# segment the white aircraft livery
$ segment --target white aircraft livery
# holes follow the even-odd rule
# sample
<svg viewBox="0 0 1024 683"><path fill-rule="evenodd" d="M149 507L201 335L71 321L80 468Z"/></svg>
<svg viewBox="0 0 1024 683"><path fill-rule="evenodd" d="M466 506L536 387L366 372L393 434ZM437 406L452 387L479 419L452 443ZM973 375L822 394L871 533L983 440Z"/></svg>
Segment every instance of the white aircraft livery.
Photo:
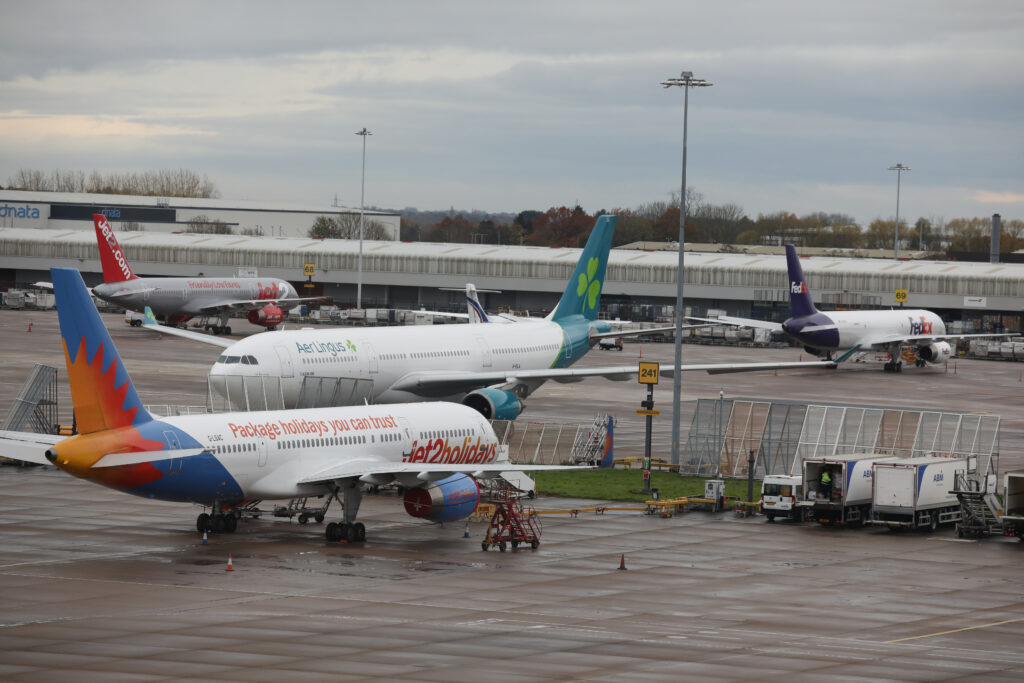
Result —
<svg viewBox="0 0 1024 683"><path fill-rule="evenodd" d="M573 468L558 466L510 465L489 423L475 410L448 402L184 416L159 418L146 411L77 270L57 268L51 270L78 434L67 438L43 434L0 432L0 446L4 456L42 464L52 464L77 477L145 498L200 504L212 508L213 514L201 513L196 522L198 531L234 532L240 509L260 501L325 496L342 501L344 520L326 525L326 540L364 541L366 527L355 521L361 498L361 485L398 482L405 486L404 507L410 515L438 522L465 518L474 510L480 497L476 478L496 476L503 471L528 471Z"/></svg>
<svg viewBox="0 0 1024 683"><path fill-rule="evenodd" d="M397 403L436 400L459 402L472 407L489 419L514 419L523 409L523 400L546 381L575 382L592 375L617 380L635 379L638 365L579 368L570 367L603 337L622 336L606 321L596 319L616 217L607 215L599 217L555 310L545 319L526 323L367 328L335 328L290 330L256 335L228 344L226 340L146 324L148 328L182 335L227 347L210 370L210 387L239 407L258 405L265 390L260 378L279 378L285 407L321 405L307 402L310 392L303 395L303 381L325 378L361 380L372 384L372 390L361 396L374 403ZM684 365L683 370L703 370L716 373L835 365L829 361L805 362ZM671 378L674 368L662 366L661 374ZM252 402L239 400L244 392Z"/></svg>
<svg viewBox="0 0 1024 683"><path fill-rule="evenodd" d="M899 348L905 344L915 348L918 367L942 363L951 358L952 350L950 344L944 340L966 337L1011 336L1007 334L947 334L943 320L934 312L922 309L905 309L821 312L815 306L802 271L800 260L793 245L785 244L791 306L791 317L780 323L725 316L708 321L781 331L805 346L808 352L830 358L834 351L852 349L860 350L883 349L887 351L890 359L885 365L885 371L899 372L903 369Z"/></svg>
<svg viewBox="0 0 1024 683"><path fill-rule="evenodd" d="M284 315L282 307L316 299L299 297L293 286L285 280L274 278L198 277L151 277L141 278L135 275L127 261L106 217L95 213L93 217L105 282L93 288L93 294L104 300L134 311L143 312L147 305L156 315L174 326L196 316L219 316L219 324L211 326L215 334L231 334L227 319L232 310L248 310L248 319L250 323L271 329L282 322Z"/></svg>

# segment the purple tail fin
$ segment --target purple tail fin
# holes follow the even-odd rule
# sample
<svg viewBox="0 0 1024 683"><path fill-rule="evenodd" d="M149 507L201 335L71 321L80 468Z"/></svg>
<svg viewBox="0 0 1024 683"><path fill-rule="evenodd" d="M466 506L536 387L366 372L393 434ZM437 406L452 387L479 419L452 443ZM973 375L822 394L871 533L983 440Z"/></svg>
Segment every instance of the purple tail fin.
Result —
<svg viewBox="0 0 1024 683"><path fill-rule="evenodd" d="M813 303L812 298L805 281L800 262L793 245L787 243L786 250L788 275L792 317L799 318L806 317L818 312Z"/></svg>

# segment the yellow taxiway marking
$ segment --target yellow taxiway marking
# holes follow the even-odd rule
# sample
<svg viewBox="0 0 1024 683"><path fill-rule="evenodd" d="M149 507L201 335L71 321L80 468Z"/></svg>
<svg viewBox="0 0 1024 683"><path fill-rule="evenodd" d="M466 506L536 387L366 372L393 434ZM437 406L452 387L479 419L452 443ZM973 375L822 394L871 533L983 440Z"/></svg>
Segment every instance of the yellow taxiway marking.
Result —
<svg viewBox="0 0 1024 683"><path fill-rule="evenodd" d="M896 643L919 639L939 636L954 633L990 627L1017 622L1024 621L1024 617L974 626L955 629L934 633L886 641L888 643Z"/></svg>

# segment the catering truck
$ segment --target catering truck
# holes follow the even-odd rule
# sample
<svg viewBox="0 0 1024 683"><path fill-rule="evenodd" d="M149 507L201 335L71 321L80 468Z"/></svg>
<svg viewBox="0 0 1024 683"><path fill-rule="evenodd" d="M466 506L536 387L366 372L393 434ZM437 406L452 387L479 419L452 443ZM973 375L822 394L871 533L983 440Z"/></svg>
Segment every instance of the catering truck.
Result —
<svg viewBox="0 0 1024 683"><path fill-rule="evenodd" d="M801 497L802 485L802 477L798 475L766 475L762 481L761 504L761 509L768 521L772 521L777 517L787 517L792 518L796 521L802 521L802 509L797 505Z"/></svg>
<svg viewBox="0 0 1024 683"><path fill-rule="evenodd" d="M872 505L869 523L894 528L927 528L933 531L941 524L960 522L961 516L960 502L954 492L956 473L967 471L967 460L962 458L920 457L875 463Z"/></svg>
<svg viewBox="0 0 1024 683"><path fill-rule="evenodd" d="M898 459L894 456L864 453L860 454L840 454L804 459L802 470L803 494L800 504L805 519L831 525L863 524L867 518L871 508L872 492L872 467L875 463Z"/></svg>
<svg viewBox="0 0 1024 683"><path fill-rule="evenodd" d="M1006 471L1004 478L1003 515L999 516L1004 535L1009 536L1016 536L1024 542L1024 470Z"/></svg>

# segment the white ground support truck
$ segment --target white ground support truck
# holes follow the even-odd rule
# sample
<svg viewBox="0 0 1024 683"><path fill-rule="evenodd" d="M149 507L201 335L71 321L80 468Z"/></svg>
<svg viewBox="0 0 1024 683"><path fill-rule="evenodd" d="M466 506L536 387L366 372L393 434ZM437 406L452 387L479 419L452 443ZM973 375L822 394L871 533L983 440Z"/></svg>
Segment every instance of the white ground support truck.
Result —
<svg viewBox="0 0 1024 683"><path fill-rule="evenodd" d="M800 502L804 519L828 525L861 525L868 519L872 498L872 466L878 462L896 460L896 456L863 453L859 454L838 454L803 460L803 496ZM822 483L822 472L828 472L830 484Z"/></svg>
<svg viewBox="0 0 1024 683"><path fill-rule="evenodd" d="M798 475L766 475L762 481L761 504L761 509L768 521L772 521L777 517L787 517L801 522L803 508L798 506L802 491L802 477Z"/></svg>
<svg viewBox="0 0 1024 683"><path fill-rule="evenodd" d="M877 463L874 467L874 484L870 524L898 528L927 528L934 532L940 524L960 522L961 516L960 502L953 491L956 473L967 471L967 460L962 458L918 457Z"/></svg>
<svg viewBox="0 0 1024 683"><path fill-rule="evenodd" d="M1000 517L1000 522L1005 536L1015 536L1024 542L1024 469L1005 472L1004 479L1003 513Z"/></svg>

